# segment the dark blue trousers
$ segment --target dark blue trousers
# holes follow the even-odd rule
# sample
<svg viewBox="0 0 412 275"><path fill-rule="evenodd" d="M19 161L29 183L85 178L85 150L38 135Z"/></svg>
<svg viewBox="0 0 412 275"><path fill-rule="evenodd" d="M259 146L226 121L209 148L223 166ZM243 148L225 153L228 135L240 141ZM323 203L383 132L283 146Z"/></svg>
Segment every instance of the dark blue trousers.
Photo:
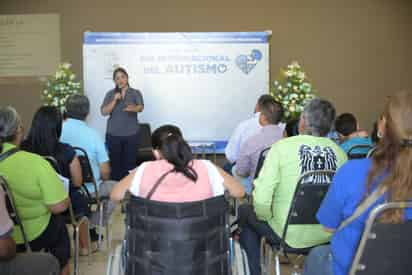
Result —
<svg viewBox="0 0 412 275"><path fill-rule="evenodd" d="M239 207L239 226L241 227L240 242L248 257L248 261L251 275L261 275L260 260L260 242L262 237L266 237L271 244L276 245L280 243L281 239L273 230L268 223L261 221L257 220L256 215L254 211L252 206L248 204L244 204Z"/></svg>
<svg viewBox="0 0 412 275"><path fill-rule="evenodd" d="M138 134L130 136L115 136L107 134L106 137L106 144L108 148L111 168L111 179L118 181L127 175L128 175L129 170L135 169L136 165L138 152Z"/></svg>

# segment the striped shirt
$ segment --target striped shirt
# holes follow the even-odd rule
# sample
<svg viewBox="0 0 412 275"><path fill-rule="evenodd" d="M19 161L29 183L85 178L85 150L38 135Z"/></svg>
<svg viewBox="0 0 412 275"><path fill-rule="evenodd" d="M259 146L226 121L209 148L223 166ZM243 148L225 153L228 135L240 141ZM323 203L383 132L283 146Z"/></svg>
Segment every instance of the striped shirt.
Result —
<svg viewBox="0 0 412 275"><path fill-rule="evenodd" d="M254 178L256 169L260 154L264 149L269 147L282 138L284 129L282 126L274 125L271 124L263 127L258 133L248 139L242 146L240 150L239 157L236 164L236 174L243 177L248 177L252 180Z"/></svg>

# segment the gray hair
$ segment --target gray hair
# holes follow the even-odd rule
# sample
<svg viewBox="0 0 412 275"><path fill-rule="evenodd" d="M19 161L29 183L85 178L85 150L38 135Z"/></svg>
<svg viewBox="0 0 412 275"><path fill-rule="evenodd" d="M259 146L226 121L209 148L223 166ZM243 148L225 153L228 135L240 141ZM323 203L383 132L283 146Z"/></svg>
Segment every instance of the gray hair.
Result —
<svg viewBox="0 0 412 275"><path fill-rule="evenodd" d="M305 125L304 130L304 134L323 137L327 135L330 131L335 119L336 113L334 106L328 101L323 99L315 98L308 102L305 106L302 115L304 119Z"/></svg>
<svg viewBox="0 0 412 275"><path fill-rule="evenodd" d="M19 115L16 110L12 107L10 106L6 106L8 107L0 107L0 139L5 142L9 142L14 140L15 137L19 127L21 124L21 119Z"/></svg>
<svg viewBox="0 0 412 275"><path fill-rule="evenodd" d="M90 105L89 101L87 97L83 95L76 94L69 97L66 102L66 113L67 117L76 119L81 120L85 120L90 110Z"/></svg>

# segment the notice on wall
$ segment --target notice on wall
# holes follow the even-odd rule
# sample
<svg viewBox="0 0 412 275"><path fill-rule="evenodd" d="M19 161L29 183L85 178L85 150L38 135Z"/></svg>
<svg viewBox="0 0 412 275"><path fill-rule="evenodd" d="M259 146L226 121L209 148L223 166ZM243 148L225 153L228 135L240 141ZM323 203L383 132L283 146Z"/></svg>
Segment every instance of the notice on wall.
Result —
<svg viewBox="0 0 412 275"><path fill-rule="evenodd" d="M18 77L37 77L48 76L54 72L60 60L60 17L56 14L29 14L25 15L0 15L0 80Z"/></svg>

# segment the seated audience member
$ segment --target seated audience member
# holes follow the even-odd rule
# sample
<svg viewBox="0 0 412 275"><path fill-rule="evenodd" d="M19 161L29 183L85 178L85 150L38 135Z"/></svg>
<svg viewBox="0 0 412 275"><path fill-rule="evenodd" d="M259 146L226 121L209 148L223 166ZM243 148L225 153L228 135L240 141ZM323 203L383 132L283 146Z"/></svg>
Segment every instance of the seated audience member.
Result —
<svg viewBox="0 0 412 275"><path fill-rule="evenodd" d="M260 275L260 240L264 235L272 244L279 244L296 186L300 176L309 171L324 170L337 170L347 159L346 155L338 145L326 136L330 130L335 117L335 110L332 104L326 100L314 99L307 103L301 116L299 124L299 131L300 135L280 140L271 147L258 178L254 181L253 200L253 205L242 205L239 209L241 231L240 242L248 256L251 274ZM314 246L327 242L331 238L329 234L323 231L321 225L295 225L288 230L286 241L287 246L295 248L302 248ZM320 177L316 184L325 184L324 179Z"/></svg>
<svg viewBox="0 0 412 275"><path fill-rule="evenodd" d="M16 206L23 224L26 231L28 240L33 251L39 251L43 249L47 250L58 259L61 270L61 274L69 274L70 242L64 218L58 214L65 212L69 204L69 199L62 183L53 169L50 165L43 157L24 151L16 151L0 162L0 173L6 177L10 188L13 194ZM4 142L3 147L2 154L16 149L21 143L23 136L23 129L20 118L14 108L10 107L0 108L0 139ZM25 247L22 235L18 227L15 227L12 235L17 244L17 251L24 251Z"/></svg>
<svg viewBox="0 0 412 275"><path fill-rule="evenodd" d="M260 109L261 103L266 99L272 98L272 96L268 94L260 96L256 104L255 108L255 112L253 117L241 122L236 128L228 141L225 151L225 155L229 162L228 169L224 168L227 172L231 173L232 168L238 158L241 146L247 139L257 133L261 128L259 121Z"/></svg>
<svg viewBox="0 0 412 275"><path fill-rule="evenodd" d="M5 199L5 195L2 188L0 188L0 274L5 275L29 275L33 274L40 275L57 275L59 272L59 264L56 258L50 254L42 253L32 253L16 254L16 244L11 235L13 231L13 223L9 216L6 206Z"/></svg>
<svg viewBox="0 0 412 275"><path fill-rule="evenodd" d="M35 113L30 130L27 137L21 144L21 149L45 157L47 156L52 157L57 161L59 172L62 176L70 180L69 195L75 216L80 217L85 216L90 217L90 211L86 197L80 187L83 184L81 166L73 148L67 144L59 142L62 129L62 116L60 112L57 108L50 106L43 106ZM80 255L87 255L88 251L88 230L87 225L83 223L80 227L79 231Z"/></svg>
<svg viewBox="0 0 412 275"><path fill-rule="evenodd" d="M340 141L340 145L343 150L348 153L351 147L358 145L367 145L372 147L373 145L370 138L368 138L366 132L366 138L364 131L358 131L358 124L356 119L354 115L350 113L343 113L336 118L335 124L335 128L338 133ZM352 151L352 153L359 154L367 154L370 148L359 148Z"/></svg>
<svg viewBox="0 0 412 275"><path fill-rule="evenodd" d="M277 141L283 138L284 129L278 125L283 115L283 109L281 104L277 102L272 98L263 99L260 105L260 109L259 122L262 127L258 133L246 140L241 147L238 159L234 168L235 172L234 175L242 177L240 179L245 188L246 193L250 194L252 190L252 184L256 171L257 164L259 160L260 154L263 150L269 147Z"/></svg>
<svg viewBox="0 0 412 275"><path fill-rule="evenodd" d="M119 182L113 189L111 196L112 200L119 201L124 198L126 191L130 191L132 195L146 198L155 184L160 180L161 182L151 198L152 200L168 202L188 202L204 200L216 196L223 195L226 188L233 197L244 197L244 189L240 183L221 169L208 160L200 160L194 159L189 146L183 137L179 128L171 125L165 125L155 130L152 135L152 141L154 153L157 160L143 163L133 172Z"/></svg>
<svg viewBox="0 0 412 275"><path fill-rule="evenodd" d="M337 173L329 190L317 214L318 219L327 232L335 232L332 238L330 246L322 246L313 249L307 259L305 265L305 275L329 274L340 275L348 274L362 234L365 227L366 220L371 210L379 204L389 201L409 201L412 197L412 180L410 174L410 164L412 160L412 122L410 118L412 111L412 93L401 92L390 98L385 108L382 121L377 129L382 140L378 143L376 151L372 158L348 161ZM345 227L336 232L342 222L353 215L354 211L362 201L375 190L384 186L389 189L363 214ZM412 212L410 208L404 211L400 210L393 210L385 212L381 217L381 222L396 223L412 219Z"/></svg>
<svg viewBox="0 0 412 275"><path fill-rule="evenodd" d="M86 151L89 159L96 182L98 188L99 196L104 198L108 198L112 189L116 182L108 179L110 179L110 163L108 154L106 150L105 144L102 138L97 132L97 131L88 126L85 121L90 111L90 104L88 98L83 95L71 95L66 102L66 117L68 118L64 121L61 138L61 142L67 143L74 147L80 147ZM111 215L115 208L115 204L112 201L108 200L104 202L104 213L103 218L105 224ZM91 183L85 183L91 195L95 195L95 191ZM98 224L98 216L93 214L92 223Z"/></svg>

